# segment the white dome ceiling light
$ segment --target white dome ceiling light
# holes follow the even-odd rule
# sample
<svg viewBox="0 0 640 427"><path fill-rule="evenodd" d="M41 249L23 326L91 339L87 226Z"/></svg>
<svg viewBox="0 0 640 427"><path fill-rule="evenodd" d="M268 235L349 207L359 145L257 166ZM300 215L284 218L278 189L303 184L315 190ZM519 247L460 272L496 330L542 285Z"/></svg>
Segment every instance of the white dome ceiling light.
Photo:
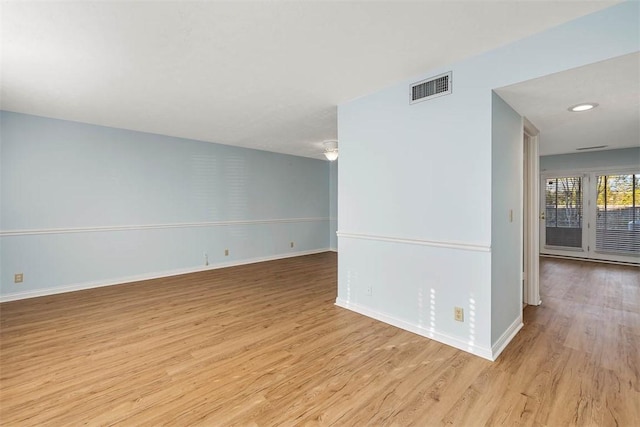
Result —
<svg viewBox="0 0 640 427"><path fill-rule="evenodd" d="M338 157L338 141L336 140L327 140L322 142L325 148L324 154L328 161L335 161Z"/></svg>

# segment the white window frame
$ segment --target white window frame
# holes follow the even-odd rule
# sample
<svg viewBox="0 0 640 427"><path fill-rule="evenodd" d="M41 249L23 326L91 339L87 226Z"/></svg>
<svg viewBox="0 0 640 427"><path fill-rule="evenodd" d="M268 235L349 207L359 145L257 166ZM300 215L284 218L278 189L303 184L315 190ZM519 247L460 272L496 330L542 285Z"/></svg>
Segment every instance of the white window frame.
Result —
<svg viewBox="0 0 640 427"><path fill-rule="evenodd" d="M636 174L640 172L639 168L627 166L616 167L568 169L556 170L546 170L540 173L540 192L541 210L544 209L545 185L546 180L550 178L577 176L583 176L582 188L583 192L582 198L583 204L583 230L582 249L563 248L546 246L545 241L545 222L540 220L540 255L548 255L565 256L597 260L628 263L640 264L640 255L627 255L611 252L596 251L596 236L595 227L597 216L595 205L596 197L595 178L600 175L613 175Z"/></svg>

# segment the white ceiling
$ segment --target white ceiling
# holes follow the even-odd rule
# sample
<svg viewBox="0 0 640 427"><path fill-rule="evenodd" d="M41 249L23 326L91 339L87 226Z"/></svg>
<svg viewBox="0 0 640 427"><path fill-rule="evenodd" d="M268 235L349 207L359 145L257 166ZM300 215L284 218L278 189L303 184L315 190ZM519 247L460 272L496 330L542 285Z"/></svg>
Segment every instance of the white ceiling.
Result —
<svg viewBox="0 0 640 427"><path fill-rule="evenodd" d="M322 1L289 2L271 1L249 2L55 2L2 2L0 107L5 110L317 158L321 158L323 140L337 138L336 105L438 67L481 53L614 4L618 1L583 2L515 1L334 2Z"/></svg>
<svg viewBox="0 0 640 427"><path fill-rule="evenodd" d="M529 119L540 130L540 155L549 155L575 152L579 148L607 145L606 150L629 147L640 146L640 53L634 53L543 77L496 90L498 94L518 112ZM581 103L599 103L595 109L578 113L568 111L569 107Z"/></svg>

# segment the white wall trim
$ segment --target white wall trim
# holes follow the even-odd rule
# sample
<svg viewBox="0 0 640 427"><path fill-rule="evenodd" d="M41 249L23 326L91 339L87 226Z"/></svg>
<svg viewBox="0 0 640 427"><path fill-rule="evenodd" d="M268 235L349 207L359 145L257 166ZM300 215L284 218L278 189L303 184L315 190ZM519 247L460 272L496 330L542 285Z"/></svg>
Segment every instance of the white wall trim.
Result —
<svg viewBox="0 0 640 427"><path fill-rule="evenodd" d="M179 223L172 223L140 225L105 226L83 227L53 228L33 229L11 230L0 230L0 237L9 236L37 235L50 234L86 233L93 232L118 231L145 230L154 229L184 228L224 226L251 225L290 223L329 221L329 217L312 217L308 218L269 219L261 220L241 220L219 221L201 222Z"/></svg>
<svg viewBox="0 0 640 427"><path fill-rule="evenodd" d="M538 136L540 132L537 128L527 117L523 117L523 125L525 133L530 137L534 137Z"/></svg>
<svg viewBox="0 0 640 427"><path fill-rule="evenodd" d="M522 320L522 314L517 318L515 319L513 323L509 326L492 347L491 350L492 355L491 360L496 360L502 352L513 339L520 330L524 326Z"/></svg>
<svg viewBox="0 0 640 427"><path fill-rule="evenodd" d="M314 254L330 251L329 247L319 249L267 256L214 264L207 266L190 267L186 268L152 273L148 273L137 275L104 280L80 283L51 288L0 295L0 302L6 302L57 294L90 289L108 286L125 284L147 280L162 278L223 268L269 261Z"/></svg>
<svg viewBox="0 0 640 427"><path fill-rule="evenodd" d="M366 307L337 298L335 304L340 307L391 325L399 328L453 347L491 361L495 360L492 356L492 349L479 346L476 344L427 328L376 311Z"/></svg>
<svg viewBox="0 0 640 427"><path fill-rule="evenodd" d="M338 231L336 236L343 238L370 240L396 243L417 245L455 249L470 251L489 252L492 250L490 245L465 242L443 241L401 238L388 236L383 236L360 233L353 233Z"/></svg>
<svg viewBox="0 0 640 427"><path fill-rule="evenodd" d="M536 133L536 136L527 136L524 146L525 162L526 167L524 179L525 185L523 196L526 208L523 208L523 221L527 221L523 228L524 256L524 270L525 276L523 301L530 305L539 305L540 299L539 282L540 226L540 187L541 181L539 178L540 173L539 168L539 139Z"/></svg>

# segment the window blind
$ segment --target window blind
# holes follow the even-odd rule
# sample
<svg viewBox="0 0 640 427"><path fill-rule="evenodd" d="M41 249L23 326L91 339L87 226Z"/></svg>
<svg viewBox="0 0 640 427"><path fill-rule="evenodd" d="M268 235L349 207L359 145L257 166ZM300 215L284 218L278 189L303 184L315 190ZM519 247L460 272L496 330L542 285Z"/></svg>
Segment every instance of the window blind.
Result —
<svg viewBox="0 0 640 427"><path fill-rule="evenodd" d="M596 251L619 253L627 255L640 255L640 173L635 174L609 175L597 175L597 196L596 207L597 211L596 230Z"/></svg>

